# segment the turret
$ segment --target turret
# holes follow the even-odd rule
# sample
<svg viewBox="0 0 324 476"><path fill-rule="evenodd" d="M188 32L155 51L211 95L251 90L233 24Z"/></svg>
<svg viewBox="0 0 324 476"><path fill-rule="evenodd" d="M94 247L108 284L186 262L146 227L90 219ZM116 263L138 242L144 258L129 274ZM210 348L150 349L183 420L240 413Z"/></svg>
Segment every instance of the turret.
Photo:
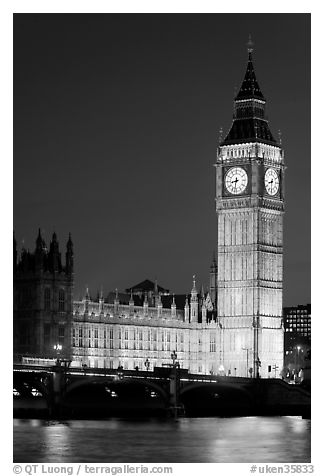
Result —
<svg viewBox="0 0 324 476"><path fill-rule="evenodd" d="M162 311L163 307L162 302L161 295L159 292L158 296L157 309L157 316L158 318L162 317Z"/></svg>
<svg viewBox="0 0 324 476"><path fill-rule="evenodd" d="M159 302L159 295L157 279L155 279L154 286L153 304L153 305L157 307Z"/></svg>
<svg viewBox="0 0 324 476"><path fill-rule="evenodd" d="M144 317L148 317L148 304L147 293L145 290L145 296L143 304L143 307Z"/></svg>
<svg viewBox="0 0 324 476"><path fill-rule="evenodd" d="M36 272L40 272L44 270L44 260L47 251L45 243L41 235L41 231L39 227L38 235L36 240L35 259L35 268Z"/></svg>
<svg viewBox="0 0 324 476"><path fill-rule="evenodd" d="M88 314L89 312L89 308L90 296L88 287L86 287L85 302L85 314Z"/></svg>
<svg viewBox="0 0 324 476"><path fill-rule="evenodd" d="M189 314L190 310L188 302L188 296L186 296L185 307L184 305L185 319L184 317L185 322L189 322Z"/></svg>
<svg viewBox="0 0 324 476"><path fill-rule="evenodd" d="M74 271L74 258L73 247L73 243L71 239L71 233L69 233L69 237L66 246L66 273L70 275L72 275Z"/></svg>
<svg viewBox="0 0 324 476"><path fill-rule="evenodd" d="M191 293L190 306L190 322L198 322L198 296L196 287L195 274L193 277L193 285Z"/></svg>
<svg viewBox="0 0 324 476"><path fill-rule="evenodd" d="M202 302L201 310L202 316L202 321L204 324L207 320L207 310L205 300L203 297Z"/></svg>
<svg viewBox="0 0 324 476"><path fill-rule="evenodd" d="M132 316L134 315L134 303L132 290L131 288L131 293L129 303L129 315Z"/></svg>
<svg viewBox="0 0 324 476"><path fill-rule="evenodd" d="M49 262L50 268L52 272L59 272L61 269L61 257L59 251L59 244L57 240L57 236L55 232L54 231L52 238L52 240L50 244L49 258Z"/></svg>
<svg viewBox="0 0 324 476"><path fill-rule="evenodd" d="M215 256L215 252L214 251L212 262L210 268L210 297L215 308L216 308L217 285L217 264Z"/></svg>
<svg viewBox="0 0 324 476"><path fill-rule="evenodd" d="M176 308L175 297L173 293L173 297L171 307L171 317L174 318L176 317Z"/></svg>
<svg viewBox="0 0 324 476"><path fill-rule="evenodd" d="M104 300L102 286L101 289L99 297L99 313L102 314L103 314L104 310Z"/></svg>
<svg viewBox="0 0 324 476"><path fill-rule="evenodd" d="M116 317L118 315L119 307L119 300L118 291L117 287L115 291L114 308L114 313Z"/></svg>

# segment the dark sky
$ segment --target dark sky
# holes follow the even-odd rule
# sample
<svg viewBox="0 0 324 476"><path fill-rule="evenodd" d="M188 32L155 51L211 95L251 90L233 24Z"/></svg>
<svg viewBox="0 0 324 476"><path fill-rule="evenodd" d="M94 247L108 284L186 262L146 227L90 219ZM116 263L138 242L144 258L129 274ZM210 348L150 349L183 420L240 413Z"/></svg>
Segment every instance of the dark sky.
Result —
<svg viewBox="0 0 324 476"><path fill-rule="evenodd" d="M177 293L190 292L194 273L199 284L208 285L209 267L216 244L216 217L214 207L214 164L220 126L227 132L232 120L234 88L240 86L245 72L247 57L246 43L250 33L255 44L254 65L260 87L267 100L267 110L272 132L277 137L280 128L286 160L286 206L284 236L284 305L310 302L310 15L294 14L14 14L14 227L18 244L33 250L39 226L48 244L55 229L63 256L69 231L75 246L75 298L79 297L87 284L94 296L101 285L105 293L117 287L122 290L148 278Z"/></svg>

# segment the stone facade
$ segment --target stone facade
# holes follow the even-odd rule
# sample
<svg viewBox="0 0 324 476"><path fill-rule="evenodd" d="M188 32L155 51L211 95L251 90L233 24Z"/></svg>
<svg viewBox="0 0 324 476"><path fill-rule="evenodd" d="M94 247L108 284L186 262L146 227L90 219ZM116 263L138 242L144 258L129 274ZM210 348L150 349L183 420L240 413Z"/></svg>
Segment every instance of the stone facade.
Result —
<svg viewBox="0 0 324 476"><path fill-rule="evenodd" d="M69 359L71 343L71 326L73 311L73 246L70 236L66 246L66 257L65 266L62 265L61 254L59 250L59 245L55 232L48 250L39 230L34 253L23 248L18 258L17 245L14 237L13 276L14 281L13 294L13 302L14 324L13 328L14 346L14 356L46 357L53 358L58 354L54 346L62 346L61 357L65 356Z"/></svg>
<svg viewBox="0 0 324 476"><path fill-rule="evenodd" d="M113 303L104 302L103 296L96 302L92 301L87 293L82 301L74 302L73 311L72 344L73 365L78 366L86 365L91 367L114 368L121 366L126 369L136 369L143 370L157 366L162 366L171 362L171 353L175 352L180 366L196 373L218 373L220 364L218 351L220 334L218 324L214 317L209 293L198 296L194 280L190 298L186 300L184 309L177 309L177 298L173 297L170 309L163 307L161 296L156 296L156 306L150 306L146 295L141 306L135 305L131 293L128 305L120 304L117 292Z"/></svg>
<svg viewBox="0 0 324 476"><path fill-rule="evenodd" d="M218 224L218 248L217 313L221 330L221 362L225 368L235 365L240 376L269 376L268 367L281 371L283 364L283 335L282 308L283 276L283 224L284 202L284 155L281 147L272 136L265 114L265 101L256 79L252 61L252 51L250 47L246 72L241 88L234 101L234 113L232 125L225 139L221 137L216 160L216 209Z"/></svg>

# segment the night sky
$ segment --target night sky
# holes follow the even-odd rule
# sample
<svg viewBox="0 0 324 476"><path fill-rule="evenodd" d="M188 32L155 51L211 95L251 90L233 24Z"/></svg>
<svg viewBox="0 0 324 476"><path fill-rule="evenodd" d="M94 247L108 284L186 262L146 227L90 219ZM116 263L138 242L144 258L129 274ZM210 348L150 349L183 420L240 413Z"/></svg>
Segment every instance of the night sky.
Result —
<svg viewBox="0 0 324 476"><path fill-rule="evenodd" d="M266 99L270 128L276 139L280 128L286 160L286 206L284 236L284 306L310 303L310 15L293 14L14 14L14 228L18 245L33 250L39 226L47 243L56 230L63 257L69 231L73 237L75 256L75 298L79 298L87 284L93 297L102 286L105 294L117 287L122 290L148 278L177 293L191 292L193 274L197 275L197 285L208 286L210 264L216 244L216 217L214 203L214 166L220 126L227 132L231 124L235 89L240 87L245 71L247 59L246 44L250 33L255 44L253 55L257 80Z"/></svg>

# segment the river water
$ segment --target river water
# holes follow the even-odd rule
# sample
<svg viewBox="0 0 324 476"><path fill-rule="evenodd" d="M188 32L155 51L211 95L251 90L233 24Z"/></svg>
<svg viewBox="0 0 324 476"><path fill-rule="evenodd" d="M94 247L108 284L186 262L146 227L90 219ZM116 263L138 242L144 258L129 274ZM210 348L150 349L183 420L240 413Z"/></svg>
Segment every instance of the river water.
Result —
<svg viewBox="0 0 324 476"><path fill-rule="evenodd" d="M14 462L37 463L76 463L102 463L166 463L245 463L264 462L281 463L310 462L310 421L297 417L240 417L238 418L182 418L177 421L152 419L135 421L114 418L100 421L90 420L72 420L63 422L35 420L14 420Z"/></svg>

